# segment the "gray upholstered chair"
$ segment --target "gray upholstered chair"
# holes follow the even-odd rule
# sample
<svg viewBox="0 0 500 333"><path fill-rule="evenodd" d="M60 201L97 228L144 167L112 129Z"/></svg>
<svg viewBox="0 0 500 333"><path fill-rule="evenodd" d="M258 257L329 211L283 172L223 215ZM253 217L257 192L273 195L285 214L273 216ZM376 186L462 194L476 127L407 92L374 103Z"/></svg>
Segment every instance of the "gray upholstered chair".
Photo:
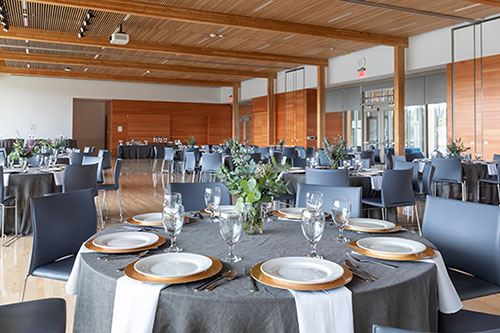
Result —
<svg viewBox="0 0 500 333"><path fill-rule="evenodd" d="M310 158L314 157L315 151L315 147L307 147L306 150L306 158Z"/></svg>
<svg viewBox="0 0 500 333"><path fill-rule="evenodd" d="M375 165L375 152L376 151L372 150L361 151L361 159L369 159L370 161L370 167L374 165Z"/></svg>
<svg viewBox="0 0 500 333"><path fill-rule="evenodd" d="M280 164L282 162L283 156L282 152L278 151L273 151L272 155L274 158L277 164Z"/></svg>
<svg viewBox="0 0 500 333"><path fill-rule="evenodd" d="M290 163L291 163L291 161L296 155L295 147L283 147L283 148L282 152L283 156L287 158L287 162Z"/></svg>
<svg viewBox="0 0 500 333"><path fill-rule="evenodd" d="M175 161L175 151L173 147L164 147L164 155L161 168L161 173L165 173L166 172L172 175L174 171ZM167 169L165 169L165 164L167 164Z"/></svg>
<svg viewBox="0 0 500 333"><path fill-rule="evenodd" d="M123 213L121 201L121 193L119 183L119 181L123 159L117 159L115 165L113 179L114 177L114 184L99 184L97 190L102 192L106 203L106 211L109 215L109 206L106 193L108 191L116 191L117 195L118 202L120 214L120 223L123 219Z"/></svg>
<svg viewBox="0 0 500 333"><path fill-rule="evenodd" d="M261 155L261 157L265 159L269 159L270 157L270 148L268 147L258 147L257 150Z"/></svg>
<svg viewBox="0 0 500 333"><path fill-rule="evenodd" d="M413 173L412 174L412 183L413 189L416 193L420 192L419 176L418 171L418 164L410 162L395 160L393 165L393 169L396 170L403 170L412 169Z"/></svg>
<svg viewBox="0 0 500 333"><path fill-rule="evenodd" d="M196 161L195 152L191 151L187 151L184 153L183 172L183 180L184 182L186 172L191 172L192 174L192 182L194 182L197 168L196 167Z"/></svg>
<svg viewBox="0 0 500 333"><path fill-rule="evenodd" d="M0 166L5 166L7 161L7 155L8 155L5 148L0 148Z"/></svg>
<svg viewBox="0 0 500 333"><path fill-rule="evenodd" d="M306 168L306 184L345 187L349 186L349 178L347 169L318 169Z"/></svg>
<svg viewBox="0 0 500 333"><path fill-rule="evenodd" d="M304 159L306 159L306 152L305 148L301 146L297 146L296 148L295 146L296 156L296 157Z"/></svg>
<svg viewBox="0 0 500 333"><path fill-rule="evenodd" d="M49 298L5 305L0 306L0 325L2 333L48 332L53 333L65 333L66 327L66 303L64 299L60 298Z"/></svg>
<svg viewBox="0 0 500 333"><path fill-rule="evenodd" d="M13 196L5 196L4 178L3 171L3 166L0 165L0 197L1 219L1 230L2 244L4 247L9 245L18 239L18 225L17 202L17 198ZM15 235L13 238L6 242L6 236L4 231L5 225L5 209L14 209L14 221Z"/></svg>
<svg viewBox="0 0 500 333"><path fill-rule="evenodd" d="M84 155L82 161L82 165L93 165L93 164L97 165L97 169L96 174L97 183L103 183L103 175L102 170L103 162L103 158L101 157L90 156Z"/></svg>
<svg viewBox="0 0 500 333"><path fill-rule="evenodd" d="M82 165L84 154L79 152L73 152L71 156L70 163L70 165Z"/></svg>
<svg viewBox="0 0 500 333"><path fill-rule="evenodd" d="M291 164L292 167L298 167L305 168L307 163L306 158L304 158L296 157L292 159Z"/></svg>
<svg viewBox="0 0 500 333"><path fill-rule="evenodd" d="M249 154L252 160L256 163L260 162L261 160L261 153L257 152L258 153L251 153Z"/></svg>
<svg viewBox="0 0 500 333"><path fill-rule="evenodd" d="M67 281L71 272L75 258L83 242L96 233L96 212L92 188L68 193L62 193L30 199L34 234L31 256L28 272L24 280L21 297L23 301L27 282L29 276L34 276L58 280Z"/></svg>
<svg viewBox="0 0 500 333"><path fill-rule="evenodd" d="M200 177L199 181L201 181L204 174L209 174L209 176L215 175L216 172L220 170L220 166L221 167L223 162L222 159L222 154L220 153L204 153L202 158L201 165Z"/></svg>
<svg viewBox="0 0 500 333"><path fill-rule="evenodd" d="M419 201L425 201L427 196L429 195L433 195L432 190L432 186L433 178L435 170L435 167L429 164L425 164L422 176L422 192L415 195L416 200Z"/></svg>
<svg viewBox="0 0 500 333"><path fill-rule="evenodd" d="M463 178L461 162L459 158L432 158L432 164L435 168L434 178L433 182L434 188L433 193L436 194L436 183L460 184L462 192L462 201L466 201L467 193L466 181Z"/></svg>
<svg viewBox="0 0 500 333"><path fill-rule="evenodd" d="M331 165L330 161L327 156L324 150L323 149L319 149L318 152L318 160L319 166L326 166L331 167Z"/></svg>
<svg viewBox="0 0 500 333"><path fill-rule="evenodd" d="M422 152L419 152L415 153L409 153L405 154L405 157L406 161L411 162L412 162L416 159L421 159L425 158L425 157Z"/></svg>
<svg viewBox="0 0 500 333"><path fill-rule="evenodd" d="M334 199L349 199L351 202L351 217L361 217L361 209L362 187L342 187L306 184L299 183L297 187L297 191L295 203L296 207L306 207L306 196L307 192L323 192L323 211L330 213L332 205Z"/></svg>
<svg viewBox="0 0 500 333"><path fill-rule="evenodd" d="M479 200L480 200L481 196L480 195L481 183L492 184L490 185L495 185L497 189L498 199L499 197L499 203L498 203L500 206L500 155L496 154L495 154L493 158L497 163L497 172L496 179L492 179L484 178L479 179L477 183L477 192Z"/></svg>
<svg viewBox="0 0 500 333"><path fill-rule="evenodd" d="M112 169L111 160L111 152L107 150L101 150L101 148L98 152L98 157L101 157L102 159L102 171Z"/></svg>
<svg viewBox="0 0 500 333"><path fill-rule="evenodd" d="M205 188L210 188L217 187L221 188L221 198L220 205L231 205L231 196L228 191L225 185L219 182L209 182L207 183L169 183L169 192L174 192L181 193L184 207L186 211L198 211L206 207L204 199Z"/></svg>
<svg viewBox="0 0 500 333"><path fill-rule="evenodd" d="M454 284L461 299L464 300L500 293L500 207L428 196L426 204L422 230L423 236L433 243L441 253L447 266L469 274L464 274L454 270L449 270L450 277Z"/></svg>

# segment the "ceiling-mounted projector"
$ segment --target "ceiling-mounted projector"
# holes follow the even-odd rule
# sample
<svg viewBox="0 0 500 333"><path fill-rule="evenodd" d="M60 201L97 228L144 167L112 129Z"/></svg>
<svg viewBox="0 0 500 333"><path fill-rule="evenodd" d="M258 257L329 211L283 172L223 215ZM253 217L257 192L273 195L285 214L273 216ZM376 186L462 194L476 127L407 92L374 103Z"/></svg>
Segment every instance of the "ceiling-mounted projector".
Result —
<svg viewBox="0 0 500 333"><path fill-rule="evenodd" d="M119 28L110 36L110 43L112 44L125 45L129 42L130 36L124 32L122 30L122 24L119 24Z"/></svg>

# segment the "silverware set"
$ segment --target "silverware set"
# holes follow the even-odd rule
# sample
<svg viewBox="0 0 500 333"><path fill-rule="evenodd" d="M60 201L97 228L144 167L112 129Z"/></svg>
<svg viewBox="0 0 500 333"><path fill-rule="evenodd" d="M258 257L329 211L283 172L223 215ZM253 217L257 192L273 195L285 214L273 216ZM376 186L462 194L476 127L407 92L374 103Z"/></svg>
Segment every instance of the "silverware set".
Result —
<svg viewBox="0 0 500 333"><path fill-rule="evenodd" d="M220 285L225 281L229 281L234 279L237 275L237 271L235 270L230 270L225 272L220 276L213 279L195 288L195 291L200 292L198 291L208 290L210 291L214 289Z"/></svg>
<svg viewBox="0 0 500 333"><path fill-rule="evenodd" d="M253 292L259 291L259 290L256 283L254 278L252 277L251 273L252 267L250 266L245 266L245 274L249 280L250 282L250 291Z"/></svg>
<svg viewBox="0 0 500 333"><path fill-rule="evenodd" d="M346 256L351 260L360 263L364 263L377 264L386 267L390 268L395 269L399 268L399 266L392 264L381 262L379 261L366 259L357 255L353 253L346 252Z"/></svg>
<svg viewBox="0 0 500 333"><path fill-rule="evenodd" d="M346 257L345 262L346 266L350 269L354 276L355 276L366 282L376 281L379 278L375 276L364 270L359 267L356 263L366 263L380 265L388 268L395 269L399 268L398 265L377 261L378 260L367 259L358 255L358 254L346 252Z"/></svg>

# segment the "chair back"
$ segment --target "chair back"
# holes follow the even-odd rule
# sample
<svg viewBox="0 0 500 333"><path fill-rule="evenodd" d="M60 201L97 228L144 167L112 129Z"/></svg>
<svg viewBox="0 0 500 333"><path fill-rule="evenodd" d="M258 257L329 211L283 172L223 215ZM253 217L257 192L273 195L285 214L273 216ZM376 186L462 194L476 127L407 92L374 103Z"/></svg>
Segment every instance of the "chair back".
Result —
<svg viewBox="0 0 500 333"><path fill-rule="evenodd" d="M432 158L432 166L435 166L434 180L438 181L445 180L458 182L462 182L462 168L460 158Z"/></svg>
<svg viewBox="0 0 500 333"><path fill-rule="evenodd" d="M296 147L295 146L296 156L303 159L307 158L306 157L306 152L304 147L300 146Z"/></svg>
<svg viewBox="0 0 500 333"><path fill-rule="evenodd" d="M331 166L330 160L328 158L325 151L323 149L319 149L318 152L319 165L322 166Z"/></svg>
<svg viewBox="0 0 500 333"><path fill-rule="evenodd" d="M296 207L306 207L306 196L307 192L319 192L323 193L323 211L330 213L332 205L334 199L347 199L351 201L351 216L356 218L361 217L361 207L362 187L340 187L321 185L316 185L299 183L297 188L296 201Z"/></svg>
<svg viewBox="0 0 500 333"><path fill-rule="evenodd" d="M222 165L222 154L220 153L204 153L203 156L202 163L201 161L202 172L215 172L219 170Z"/></svg>
<svg viewBox="0 0 500 333"><path fill-rule="evenodd" d="M425 157L422 152L415 152L413 153L409 153L405 154L405 157L406 161L411 162L416 159L421 159L425 158Z"/></svg>
<svg viewBox="0 0 500 333"><path fill-rule="evenodd" d="M307 163L307 162L306 158L296 157L292 159L291 164L292 167L298 167L305 168Z"/></svg>
<svg viewBox="0 0 500 333"><path fill-rule="evenodd" d="M500 164L500 154L494 154L493 159L495 161L499 162Z"/></svg>
<svg viewBox="0 0 500 333"><path fill-rule="evenodd" d="M89 156L85 155L84 154L82 162L82 165L88 165L95 164L97 165L97 169L96 174L98 184L103 182L102 164L103 160L102 157Z"/></svg>
<svg viewBox="0 0 500 333"><path fill-rule="evenodd" d="M435 169L435 167L431 165L426 163L424 167L422 178L422 193L426 195L432 195L432 185Z"/></svg>
<svg viewBox="0 0 500 333"><path fill-rule="evenodd" d="M201 153L199 148L186 148L185 152L190 152L190 151L194 152L196 163L199 163L201 157Z"/></svg>
<svg viewBox="0 0 500 333"><path fill-rule="evenodd" d="M306 150L306 158L309 158L314 157L315 151L315 147L307 147Z"/></svg>
<svg viewBox="0 0 500 333"><path fill-rule="evenodd" d="M181 193L182 197L183 204L186 212L191 211L198 211L206 207L204 198L205 188L210 188L219 187L221 190L221 198L220 205L231 205L231 196L228 191L225 185L219 182L212 182L210 183L169 183L169 193L176 192Z"/></svg>
<svg viewBox="0 0 500 333"><path fill-rule="evenodd" d="M90 147L86 146L85 145L83 152L84 153L89 153L90 151Z"/></svg>
<svg viewBox="0 0 500 333"><path fill-rule="evenodd" d="M393 170L405 170L412 169L413 173L412 174L412 184L414 192L420 192L419 176L418 171L418 164L416 163L408 162L404 162L397 160L395 162L394 160Z"/></svg>
<svg viewBox="0 0 500 333"><path fill-rule="evenodd" d="M283 147L283 148L282 152L283 156L287 157L287 159L292 160L295 156L295 147Z"/></svg>
<svg viewBox="0 0 500 333"><path fill-rule="evenodd" d="M383 326L375 325L372 326L372 332L370 333L422 333L422 332L410 330L395 328Z"/></svg>
<svg viewBox="0 0 500 333"><path fill-rule="evenodd" d="M175 151L173 147L164 147L164 155L163 159L167 161L174 161L175 153Z"/></svg>
<svg viewBox="0 0 500 333"><path fill-rule="evenodd" d="M4 179L3 167L1 164L0 167L0 204L3 204L5 199L4 200L5 196L4 181Z"/></svg>
<svg viewBox="0 0 500 333"><path fill-rule="evenodd" d="M381 163L380 154L380 149L373 149L374 155L374 162L377 163Z"/></svg>
<svg viewBox="0 0 500 333"><path fill-rule="evenodd" d="M193 151L186 151L184 154L184 169L187 171L194 171L196 168L196 161L195 152Z"/></svg>
<svg viewBox="0 0 500 333"><path fill-rule="evenodd" d="M268 159L270 156L270 148L268 147L259 147L258 146L257 151L260 153L263 158Z"/></svg>
<svg viewBox="0 0 500 333"><path fill-rule="evenodd" d="M249 154L252 160L256 163L259 163L257 162L261 161L261 153L257 152L258 153L251 153Z"/></svg>
<svg viewBox="0 0 500 333"><path fill-rule="evenodd" d="M31 214L33 225L33 241L31 257L28 273L30 275L36 268L53 262L56 260L69 255L76 255L83 242L96 233L97 222L96 211L94 200L94 196L91 189L87 189L66 193L60 193L42 197L30 199L31 205Z"/></svg>
<svg viewBox="0 0 500 333"><path fill-rule="evenodd" d="M70 165L82 165L84 154L84 153L77 152L73 152L71 156Z"/></svg>
<svg viewBox="0 0 500 333"><path fill-rule="evenodd" d="M4 166L6 163L7 157L7 153L5 148L0 148L0 166Z"/></svg>
<svg viewBox="0 0 500 333"><path fill-rule="evenodd" d="M386 153L385 156L385 163L386 169L393 169L394 160L393 159L393 155Z"/></svg>
<svg viewBox="0 0 500 333"><path fill-rule="evenodd" d="M98 157L101 157L102 159L102 170L112 169L111 160L111 152L107 150L101 150L101 148L98 152Z"/></svg>
<svg viewBox="0 0 500 333"><path fill-rule="evenodd" d="M318 169L306 168L306 184L317 185L333 186L340 187L345 187L349 186L349 178L347 169Z"/></svg>
<svg viewBox="0 0 500 333"><path fill-rule="evenodd" d="M372 160L370 159L361 159L361 165L363 169L369 169L372 165Z"/></svg>
<svg viewBox="0 0 500 333"><path fill-rule="evenodd" d="M281 164L283 157L283 156L282 152L278 151L273 151L273 153L272 154L275 159L277 164Z"/></svg>
<svg viewBox="0 0 500 333"><path fill-rule="evenodd" d="M447 266L461 270L494 284L500 287L500 207L496 206L428 196L426 202L422 231L423 236L434 244L442 255Z"/></svg>
<svg viewBox="0 0 500 333"><path fill-rule="evenodd" d="M397 170L384 170L381 189L381 197L383 206L386 207L411 206L415 204L415 196L412 183L413 169Z"/></svg>
<svg viewBox="0 0 500 333"><path fill-rule="evenodd" d="M369 159L370 161L370 167L374 165L375 163L375 151L373 150L366 150L361 152L361 159Z"/></svg>
<svg viewBox="0 0 500 333"><path fill-rule="evenodd" d="M66 166L64 173L63 186L63 192L67 193L68 192L76 191L84 189L92 189L94 196L97 196L97 170L98 164L91 164L89 165L70 165Z"/></svg>
<svg viewBox="0 0 500 333"><path fill-rule="evenodd" d="M114 173L114 186L115 184L116 188L119 188L119 180L121 172L121 169L123 161L122 159L117 159L115 164Z"/></svg>
<svg viewBox="0 0 500 333"><path fill-rule="evenodd" d="M394 165L395 161L406 162L407 160L406 161L406 156L399 156L394 155L390 156L392 157L392 159Z"/></svg>

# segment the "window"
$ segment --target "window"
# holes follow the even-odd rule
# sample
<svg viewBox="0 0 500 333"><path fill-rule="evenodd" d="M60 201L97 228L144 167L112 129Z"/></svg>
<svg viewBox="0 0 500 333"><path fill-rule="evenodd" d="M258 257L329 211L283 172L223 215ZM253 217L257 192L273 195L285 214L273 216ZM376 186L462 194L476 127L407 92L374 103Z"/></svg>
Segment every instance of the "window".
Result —
<svg viewBox="0 0 500 333"><path fill-rule="evenodd" d="M439 103L437 104L428 104L428 134L428 141L429 153L433 152L434 150L438 150L443 153L447 152L446 151L447 141L447 103Z"/></svg>

